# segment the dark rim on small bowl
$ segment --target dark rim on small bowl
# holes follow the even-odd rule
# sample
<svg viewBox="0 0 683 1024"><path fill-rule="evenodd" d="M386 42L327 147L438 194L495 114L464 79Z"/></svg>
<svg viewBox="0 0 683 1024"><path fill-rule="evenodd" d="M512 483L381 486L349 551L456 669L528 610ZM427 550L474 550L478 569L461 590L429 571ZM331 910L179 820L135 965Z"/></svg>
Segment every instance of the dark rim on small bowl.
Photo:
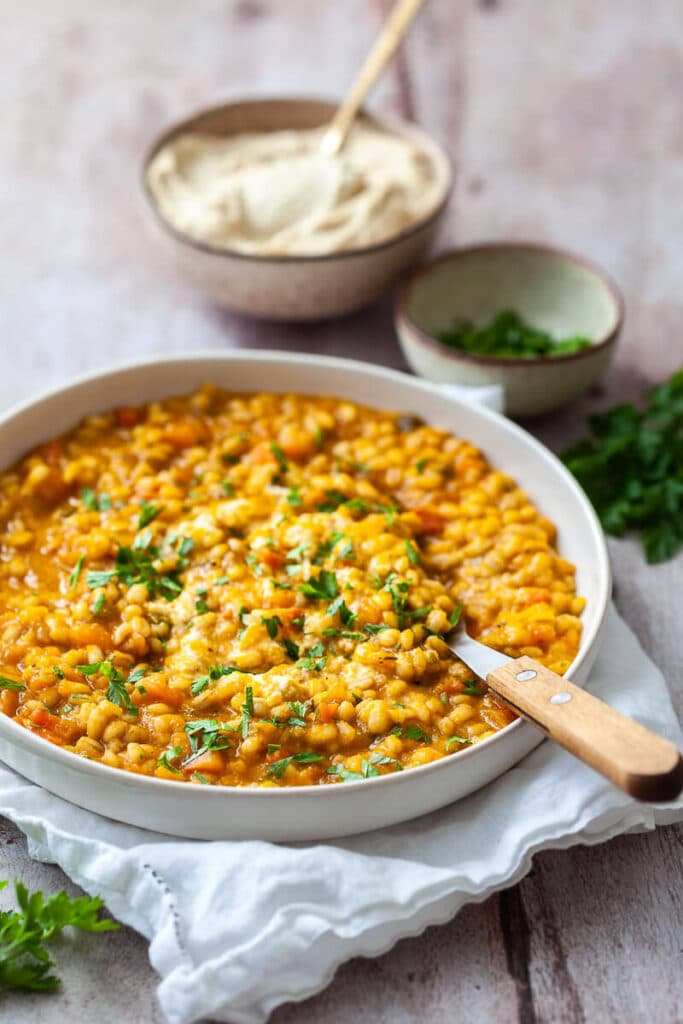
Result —
<svg viewBox="0 0 683 1024"><path fill-rule="evenodd" d="M322 254L260 255L217 246L201 241L173 226L160 211L148 185L147 170L156 153L167 143L185 131L191 131L196 120L229 107L238 106L259 105L267 103L317 103L334 106L334 101L313 97L267 97L245 100L237 100L202 109L191 116L171 126L158 137L147 151L142 164L141 186L144 196L158 224L175 239L205 253L259 263L299 263L318 262L342 259L379 252L417 233L432 224L440 216L452 196L454 177L453 165L445 150L423 129L413 122L390 116L374 115L362 109L361 116L381 127L391 128L392 122L408 126L424 137L444 161L448 176L441 199L428 215L399 232L371 245ZM426 151L431 161L432 154Z"/></svg>
<svg viewBox="0 0 683 1024"><path fill-rule="evenodd" d="M560 364L581 359L614 343L623 325L625 313L625 303L619 288L607 272L583 256L545 243L504 241L500 242L486 242L449 250L408 274L400 284L396 293L394 309L396 321L405 325L418 336L420 341L443 354L448 354L456 360L497 367ZM573 353L528 357L481 356L450 347L426 332L414 322L408 312L408 303L412 289L417 282L431 273L436 267L446 263L456 262L459 258L482 252L496 252L513 250L539 253L573 263L592 273L609 293L615 305L615 323L611 330L585 348Z"/></svg>

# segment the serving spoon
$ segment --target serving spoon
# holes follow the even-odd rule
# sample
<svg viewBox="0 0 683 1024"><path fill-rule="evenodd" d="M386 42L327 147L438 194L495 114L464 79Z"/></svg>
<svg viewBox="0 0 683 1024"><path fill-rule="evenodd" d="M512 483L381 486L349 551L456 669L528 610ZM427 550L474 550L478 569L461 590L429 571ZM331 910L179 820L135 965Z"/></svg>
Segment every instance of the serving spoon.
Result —
<svg viewBox="0 0 683 1024"><path fill-rule="evenodd" d="M384 24L376 40L344 100L338 108L323 135L320 145L321 151L325 154L331 156L339 152L343 146L353 122L365 98L386 65L393 56L412 21L427 0L398 0Z"/></svg>
<svg viewBox="0 0 683 1024"><path fill-rule="evenodd" d="M669 742L533 659L525 656L513 659L470 638L462 621L446 639L451 651L488 684L491 690L522 717L576 757L593 768L631 796L642 801L659 802L672 800L683 790L683 761L677 748Z"/></svg>

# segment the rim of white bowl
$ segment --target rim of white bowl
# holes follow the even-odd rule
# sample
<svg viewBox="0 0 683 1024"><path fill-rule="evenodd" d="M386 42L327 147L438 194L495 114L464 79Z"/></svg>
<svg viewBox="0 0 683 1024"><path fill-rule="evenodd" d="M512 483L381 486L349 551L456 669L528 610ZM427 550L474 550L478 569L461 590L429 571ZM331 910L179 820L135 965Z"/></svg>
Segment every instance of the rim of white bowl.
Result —
<svg viewBox="0 0 683 1024"><path fill-rule="evenodd" d="M343 357L284 352L280 350L261 350L257 352L201 350L168 355L164 353L153 354L138 360L127 360L71 379L62 385L44 390L32 398L19 402L0 415L0 435L5 424L14 417L60 394L65 395L71 390L121 372L140 370L163 363L206 362L212 361L265 363L274 360L281 363L314 365L324 369L353 370L389 381L404 383L407 378L418 390L447 398L457 405L460 400L444 394L437 385L403 372ZM195 797L202 800L239 799L293 799L304 794L315 799L331 799L361 785L370 792L378 786L399 786L407 779L415 779L415 773L426 775L452 769L455 764L478 756L525 726L525 720L519 718L490 737L453 755L393 774L346 782L342 785L307 785L274 787L244 786L194 786ZM595 618L584 648L572 662L567 671L568 675L581 664L600 636L607 614L611 592L611 571L605 538L594 510L580 486L554 453L516 423L482 405L476 405L477 412L518 437L559 472L578 500L590 525L599 561L599 577L602 587ZM0 732L5 728L15 732L18 743L41 757L85 774L153 791L161 787L174 787L180 795L188 785L187 781L164 779L133 773L83 758L47 741L0 712Z"/></svg>
<svg viewBox="0 0 683 1024"><path fill-rule="evenodd" d="M447 359L492 367L523 366L528 369L537 366L561 365L593 356L596 351L604 349L615 343L622 329L625 317L625 301L618 285L604 269L582 255L542 242L505 240L499 241L492 240L447 250L407 274L399 284L394 300L394 315L396 326L411 331L414 341L423 344ZM423 278L430 275L436 268L480 253L492 255L496 253L529 252L576 265L591 273L601 287L606 291L613 303L613 325L588 346L576 352L559 355L534 356L530 358L518 357L482 356L449 347L427 332L414 321L408 311L412 290Z"/></svg>
<svg viewBox="0 0 683 1024"><path fill-rule="evenodd" d="M392 115L376 114L362 108L360 116L395 134L412 136L425 151L436 170L441 188L441 194L434 207L421 218L400 231L373 244L322 254L260 255L214 245L203 241L175 227L161 212L151 191L147 178L147 172L150 162L163 145L183 132L191 130L198 119L230 107L282 103L318 103L325 106L336 106L335 101L320 97L280 96L236 100L201 109L189 117L174 123L158 136L146 152L142 163L141 186L144 197L158 225L175 240L207 254L261 264L304 264L352 258L382 251L426 228L440 217L451 197L454 185L454 171L452 162L445 150L431 135L414 122Z"/></svg>

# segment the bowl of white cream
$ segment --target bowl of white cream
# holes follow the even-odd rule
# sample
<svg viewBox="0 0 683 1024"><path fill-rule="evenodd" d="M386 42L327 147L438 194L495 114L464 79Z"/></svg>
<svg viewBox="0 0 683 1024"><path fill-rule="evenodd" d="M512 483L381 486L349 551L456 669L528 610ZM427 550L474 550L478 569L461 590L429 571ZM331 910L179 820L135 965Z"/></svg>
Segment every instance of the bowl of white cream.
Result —
<svg viewBox="0 0 683 1024"><path fill-rule="evenodd" d="M359 116L341 152L326 156L321 147L322 134L334 111L334 104L312 99L249 100L207 110L172 127L155 142L144 163L143 188L151 227L166 256L185 279L221 305L252 316L284 320L311 320L346 314L374 301L423 256L433 239L450 194L453 174L444 151L421 128L396 118Z"/></svg>

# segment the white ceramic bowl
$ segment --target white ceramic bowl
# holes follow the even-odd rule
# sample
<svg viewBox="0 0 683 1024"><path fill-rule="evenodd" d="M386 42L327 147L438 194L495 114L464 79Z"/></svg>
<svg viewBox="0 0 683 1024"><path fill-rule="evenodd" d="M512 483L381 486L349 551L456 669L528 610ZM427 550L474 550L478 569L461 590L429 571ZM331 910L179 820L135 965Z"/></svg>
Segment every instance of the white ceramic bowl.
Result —
<svg viewBox="0 0 683 1024"><path fill-rule="evenodd" d="M194 390L207 381L232 391L294 392L345 397L373 407L411 412L473 441L501 468L517 479L540 509L558 525L560 550L577 565L577 589L587 599L581 648L569 672L576 683L584 682L594 661L610 595L610 571L604 536L585 495L556 457L523 430L494 412L455 400L435 386L400 373L349 360L276 352L208 354L153 358L85 378L12 409L0 418L0 449L4 466L12 463L28 449L66 430L83 416L123 404L133 405ZM47 742L0 713L1 758L22 775L67 800L108 817L161 832L188 837L210 839L312 840L372 830L426 813L471 793L510 768L542 740L541 733L519 720L484 742L453 756L390 776L331 786L277 788L200 787L127 773L77 756Z"/></svg>
<svg viewBox="0 0 683 1024"><path fill-rule="evenodd" d="M396 297L395 324L403 352L413 370L428 379L465 385L501 385L507 415L534 416L557 409L582 393L604 372L613 357L624 316L624 302L617 287L604 272L582 258L550 246L512 242L491 242L449 251L412 273L403 283ZM526 322L559 338L584 334L592 343L576 353L527 359L481 356L451 348L437 340L437 334L461 319L484 325L503 309L518 312Z"/></svg>
<svg viewBox="0 0 683 1024"><path fill-rule="evenodd" d="M143 163L143 187L148 225L162 255L188 283L222 306L249 316L279 320L313 320L342 315L364 307L386 292L401 274L419 262L433 240L450 195L452 180L451 164L442 148L419 126L395 117L362 115L369 124L414 142L431 160L438 186L438 199L422 218L397 234L371 245L324 255L263 256L246 254L204 243L174 228L160 212L145 178L148 164L161 147L180 134L195 131L218 135L300 128L314 128L329 122L337 106L333 103L314 99L281 98L237 102L205 110L173 126L157 139Z"/></svg>

